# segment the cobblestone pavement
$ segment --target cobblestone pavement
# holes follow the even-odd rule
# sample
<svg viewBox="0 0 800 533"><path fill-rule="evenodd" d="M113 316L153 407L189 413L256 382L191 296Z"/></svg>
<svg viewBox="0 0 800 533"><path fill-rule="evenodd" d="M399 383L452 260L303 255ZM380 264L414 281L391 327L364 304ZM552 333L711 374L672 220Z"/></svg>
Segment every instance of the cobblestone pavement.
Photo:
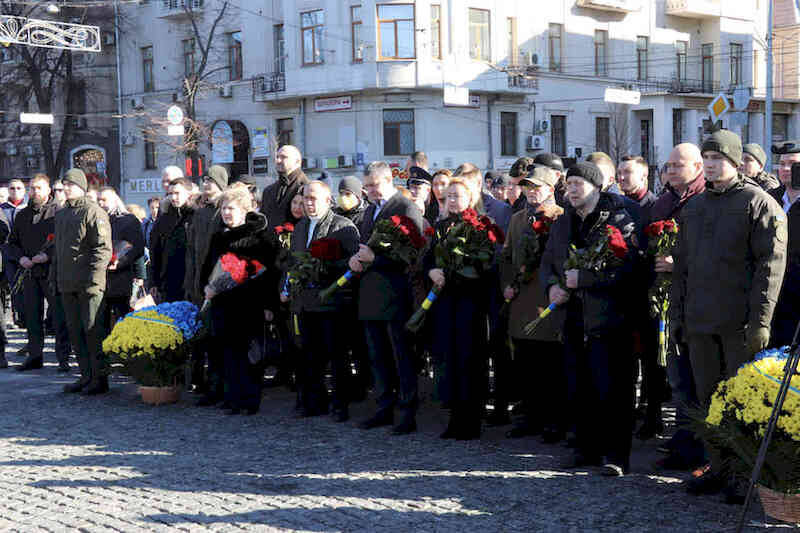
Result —
<svg viewBox="0 0 800 533"><path fill-rule="evenodd" d="M636 444L633 473L621 479L608 479L591 472L567 472L557 466L569 453L564 447L543 445L536 439L507 440L502 436L507 428L489 428L479 442L442 441L436 437L446 422L446 414L428 402L423 405L419 433L402 437L389 436L386 427L364 432L354 426L374 408L371 400L355 406L351 423L337 424L327 418L293 419L293 395L284 390L266 392L261 412L254 417L226 416L216 408L196 408L189 394L177 405L154 407L141 404L134 385L117 378L110 393L101 397L62 394L61 386L75 377L57 374L52 351L44 369L23 373L0 370L0 531L228 531L251 530L354 531L732 531L740 509L715 498L694 498L683 494L679 477L651 475L648 464L657 458L654 442ZM13 354L25 339L17 329L7 353ZM757 504L753 520L764 520ZM12 367L23 359L9 356Z"/></svg>

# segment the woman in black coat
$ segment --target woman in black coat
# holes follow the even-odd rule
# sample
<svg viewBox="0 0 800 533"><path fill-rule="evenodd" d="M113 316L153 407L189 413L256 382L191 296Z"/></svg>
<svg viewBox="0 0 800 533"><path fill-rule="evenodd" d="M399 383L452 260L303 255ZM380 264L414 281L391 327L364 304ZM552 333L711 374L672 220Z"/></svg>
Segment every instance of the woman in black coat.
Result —
<svg viewBox="0 0 800 533"><path fill-rule="evenodd" d="M436 234L425 257L425 270L435 286L443 289L430 310L432 324L431 353L437 367L442 369L442 374L437 381L440 398L450 408L451 414L447 428L441 437L468 440L480 437L484 394L483 370L487 356L487 342L488 334L486 317L488 306L486 286L487 280L486 273L478 270L478 279L468 279L453 273L446 278L443 270L435 266L435 247L452 226L460 221L460 214L471 205L471 191L465 182L455 179L446 188L446 207L449 215L435 223Z"/></svg>
<svg viewBox="0 0 800 533"><path fill-rule="evenodd" d="M213 345L211 349L218 349L223 353L225 402L229 414L256 414L260 406L263 367L259 364L251 364L248 354L251 341L262 331L265 315L275 308L274 286L276 282L274 269L275 251L265 217L254 210L252 198L246 187L233 186L222 194L220 205L224 227L213 235L209 254L203 266L204 278L209 280L219 257L230 252L242 259L255 259L266 267L267 271L227 291L216 293L209 283L205 290L206 299L210 302L209 321Z"/></svg>

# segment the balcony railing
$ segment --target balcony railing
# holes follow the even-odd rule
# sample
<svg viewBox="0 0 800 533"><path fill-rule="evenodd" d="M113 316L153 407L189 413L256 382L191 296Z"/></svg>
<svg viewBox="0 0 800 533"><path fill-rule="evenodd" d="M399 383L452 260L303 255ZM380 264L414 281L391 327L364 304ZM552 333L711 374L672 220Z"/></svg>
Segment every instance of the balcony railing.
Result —
<svg viewBox="0 0 800 533"><path fill-rule="evenodd" d="M714 94L719 93L722 87L719 81L680 79L675 78L665 79L655 79L651 78L646 80L637 80L628 82L632 89L637 90L645 94L662 93L670 93L674 94L689 93L697 93Z"/></svg>
<svg viewBox="0 0 800 533"><path fill-rule="evenodd" d="M256 76L253 80L253 92L256 96L274 93L283 92L286 90L286 86L285 73L281 72L274 72L276 73L263 74Z"/></svg>
<svg viewBox="0 0 800 533"><path fill-rule="evenodd" d="M688 18L711 18L720 17L722 13L720 0L666 0L665 7L665 13L668 15L678 16Z"/></svg>
<svg viewBox="0 0 800 533"><path fill-rule="evenodd" d="M163 17L178 18L186 16L193 12L202 11L204 4L204 0L160 0L160 16Z"/></svg>
<svg viewBox="0 0 800 533"><path fill-rule="evenodd" d="M586 8L625 13L639 11L641 8L641 0L577 0L577 6Z"/></svg>

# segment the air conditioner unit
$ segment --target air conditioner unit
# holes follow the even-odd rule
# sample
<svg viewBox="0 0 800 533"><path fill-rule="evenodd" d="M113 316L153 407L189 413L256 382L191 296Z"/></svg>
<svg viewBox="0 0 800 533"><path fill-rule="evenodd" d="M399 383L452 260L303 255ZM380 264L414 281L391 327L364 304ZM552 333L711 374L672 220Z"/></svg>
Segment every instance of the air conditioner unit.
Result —
<svg viewBox="0 0 800 533"><path fill-rule="evenodd" d="M6 147L6 154L10 156L16 156L18 152L17 147L16 145L11 144Z"/></svg>
<svg viewBox="0 0 800 533"><path fill-rule="evenodd" d="M38 167L39 165L39 158L37 157L28 157L26 160L26 167L29 169L34 169Z"/></svg>
<svg viewBox="0 0 800 533"><path fill-rule="evenodd" d="M221 97L226 98L230 98L233 96L232 87L231 85L225 85L220 88L220 92L219 93Z"/></svg>
<svg viewBox="0 0 800 533"><path fill-rule="evenodd" d="M308 169L314 169L318 168L318 162L316 158L307 158L303 159L303 168Z"/></svg>
<svg viewBox="0 0 800 533"><path fill-rule="evenodd" d="M544 137L540 135L533 135L527 137L526 148L528 150L544 150L545 141Z"/></svg>
<svg viewBox="0 0 800 533"><path fill-rule="evenodd" d="M31 156L33 156L35 153L35 149L33 145L26 145L24 149L26 155Z"/></svg>
<svg viewBox="0 0 800 533"><path fill-rule="evenodd" d="M354 159L352 155L340 155L338 158L339 168L354 167Z"/></svg>
<svg viewBox="0 0 800 533"><path fill-rule="evenodd" d="M571 146L569 147L568 148L568 153L569 157L572 157L576 159L580 159L583 155L583 151L582 147L579 147Z"/></svg>
<svg viewBox="0 0 800 533"><path fill-rule="evenodd" d="M144 107L144 102L142 97L138 96L132 98L130 104L132 108L137 109L143 109Z"/></svg>
<svg viewBox="0 0 800 533"><path fill-rule="evenodd" d="M545 132L548 131L549 127L549 122L546 120L538 120L537 123L536 127L537 131Z"/></svg>
<svg viewBox="0 0 800 533"><path fill-rule="evenodd" d="M537 65L538 61L538 55L532 52L528 51L524 51L520 53L521 61L521 66L525 66L525 67Z"/></svg>

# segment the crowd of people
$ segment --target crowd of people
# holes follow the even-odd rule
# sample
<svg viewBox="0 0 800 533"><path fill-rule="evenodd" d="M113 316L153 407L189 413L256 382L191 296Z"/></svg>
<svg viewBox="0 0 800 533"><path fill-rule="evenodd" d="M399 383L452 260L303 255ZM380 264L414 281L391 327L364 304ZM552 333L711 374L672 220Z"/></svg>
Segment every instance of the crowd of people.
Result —
<svg viewBox="0 0 800 533"><path fill-rule="evenodd" d="M434 377L434 397L451 415L441 438L479 439L483 425L508 426L507 438L541 435L545 443L563 443L575 450L566 467L599 467L604 475L621 476L629 471L632 438L647 440L665 432L661 406L672 397L678 405L677 429L656 468L694 471L687 488L694 493L716 492L730 485L689 428L690 409L707 409L715 386L765 347L790 344L800 313L799 209L793 208L800 191L791 181L792 164L800 164L800 143L784 144L777 178L763 171L768 156L759 145L745 144L732 132L720 129L699 146L685 142L674 147L655 181L646 160L634 154L616 162L598 151L566 168L560 156L548 153L518 159L506 176L465 163L454 169L430 169L424 152L412 153L406 164L407 180L401 185L387 162L369 163L362 178L345 176L334 192L325 180L310 180L301 169L301 154L295 146L281 146L276 155L277 180L259 193L249 176L231 184L225 167L211 166L198 188L174 166L163 169L164 198L150 198L147 211L123 203L111 187L92 192L82 171L72 168L57 182L39 173L30 180L26 205L24 183L11 181L8 200L0 206L0 229L6 278L13 292L12 305L28 333L27 357L17 370L42 368L44 331L54 332L59 371L69 371L70 352L75 352L82 376L64 392L98 394L108 391L108 361L100 345L111 326L146 290L158 302L189 301L208 308L209 337L193 349L189 387L198 394L197 406L221 406L228 415L257 413L263 386L287 385L297 390L297 416L331 415L337 423L349 420L349 404L363 400L371 388L377 405L373 415L358 425L365 430L391 425L394 436L415 432L421 374ZM443 267L438 252L452 228L474 216L502 230L483 266L461 276ZM373 233L387 220L411 221L426 243L416 258L405 264L373 243ZM228 253L260 261L267 270L232 290L217 293L209 282L219 258ZM671 276L668 358L659 361L659 321L650 311L649 292L658 277ZM315 280L292 287L291 271L320 241L335 242L339 252ZM597 249L610 232L620 236L622 253L604 268L576 267L574 253ZM677 245L670 253L648 254L648 225L674 219L678 228ZM263 359L255 364L250 354L255 338L278 371L265 383ZM431 310L422 330L412 335L405 324L418 307ZM345 275L346 280L330 299L319 293ZM130 252L118 257L115 249L124 240ZM430 289L439 296L431 305Z"/></svg>

